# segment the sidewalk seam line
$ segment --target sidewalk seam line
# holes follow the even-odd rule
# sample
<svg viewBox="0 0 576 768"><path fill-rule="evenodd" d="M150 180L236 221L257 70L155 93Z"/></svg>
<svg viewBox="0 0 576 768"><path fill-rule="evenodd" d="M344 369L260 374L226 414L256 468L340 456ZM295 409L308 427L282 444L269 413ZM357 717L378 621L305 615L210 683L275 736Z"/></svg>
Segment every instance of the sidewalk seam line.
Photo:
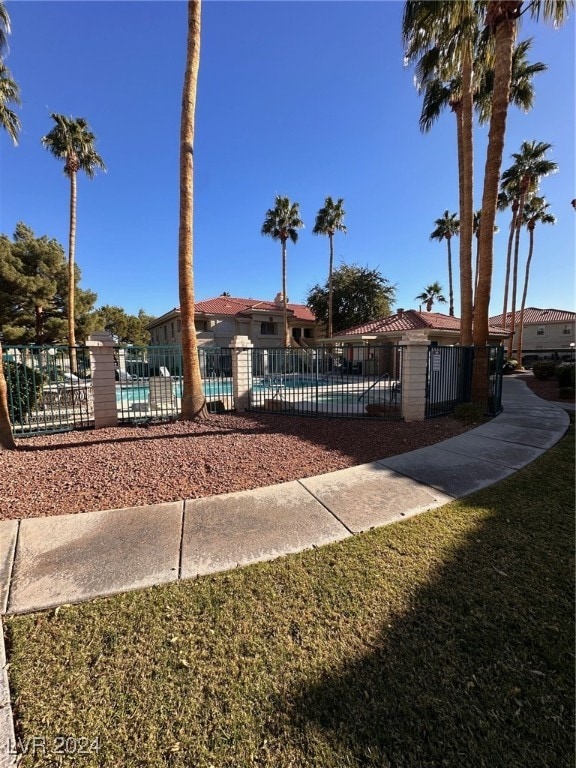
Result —
<svg viewBox="0 0 576 768"><path fill-rule="evenodd" d="M178 571L177 580L181 580L182 578L183 547L184 528L185 522L186 506L187 500L182 500L182 515L180 537L179 548L179 552Z"/></svg>
<svg viewBox="0 0 576 768"><path fill-rule="evenodd" d="M20 535L21 526L22 520L18 518L18 522L11 564L8 576L8 590L6 600L5 613L7 613L11 602L12 594L13 580Z"/></svg>
<svg viewBox="0 0 576 768"><path fill-rule="evenodd" d="M348 531L351 536L355 535L353 530L348 527L329 507L302 483L302 480L298 479L297 481L306 492L316 501L333 517Z"/></svg>

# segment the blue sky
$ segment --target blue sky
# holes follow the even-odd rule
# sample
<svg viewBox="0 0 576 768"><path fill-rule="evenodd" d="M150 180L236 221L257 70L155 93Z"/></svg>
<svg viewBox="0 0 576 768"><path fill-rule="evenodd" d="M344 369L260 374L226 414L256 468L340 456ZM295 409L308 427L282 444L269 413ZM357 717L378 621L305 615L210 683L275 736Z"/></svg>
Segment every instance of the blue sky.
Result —
<svg viewBox="0 0 576 768"><path fill-rule="evenodd" d="M412 72L404 68L400 32L402 2L220 2L204 2L195 148L195 280L197 301L227 291L236 296L272 299L281 287L280 245L259 233L266 211L279 193L299 202L304 223L297 245L288 247L288 300L303 303L310 288L328 277L328 240L311 235L315 216L327 196L344 197L348 234L335 237L335 260L379 269L397 289L396 306L418 308L414 297L436 279L448 290L446 247L428 239L436 218L458 206L455 119L447 112L427 136L419 132L420 99L414 89ZM23 104L19 114L24 129L15 149L5 134L0 135L0 232L12 235L16 222L23 221L38 234L57 238L66 248L68 227L68 183L61 166L41 145L40 138L52 128L51 111L86 118L98 138L97 147L109 170L91 181L79 175L76 258L82 270L82 286L98 292L98 302L159 315L178 305L177 266L179 121L186 34L186 4L177 0L160 2L35 2L7 0L13 30L7 63L20 85ZM546 62L549 71L536 77L536 107L528 114L510 109L503 168L524 139L551 142L550 157L560 165L559 173L544 180L541 187L558 224L537 229L528 305L574 310L575 215L569 203L576 196L574 142L575 110L575 14L561 30L524 20L519 39L535 35L531 59ZM491 314L501 313L509 214L498 218ZM475 134L475 208L480 206L487 128ZM457 315L460 290L456 273L454 289ZM522 271L527 249L527 240L521 246ZM457 241L454 245L454 269L457 274Z"/></svg>

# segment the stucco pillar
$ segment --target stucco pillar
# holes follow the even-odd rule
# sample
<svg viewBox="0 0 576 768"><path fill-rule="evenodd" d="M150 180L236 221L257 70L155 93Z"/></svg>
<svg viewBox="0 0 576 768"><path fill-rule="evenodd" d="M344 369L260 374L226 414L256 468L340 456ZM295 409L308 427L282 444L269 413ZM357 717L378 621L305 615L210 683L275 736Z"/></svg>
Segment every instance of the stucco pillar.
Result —
<svg viewBox="0 0 576 768"><path fill-rule="evenodd" d="M412 337L402 339L400 343L404 345L402 365L402 415L405 421L424 421L425 414L428 353L429 349L429 340L425 338L416 338Z"/></svg>
<svg viewBox="0 0 576 768"><path fill-rule="evenodd" d="M231 350L234 406L236 410L248 410L250 403L250 399L249 395L252 376L252 350L254 346L248 336L236 335L228 345Z"/></svg>
<svg viewBox="0 0 576 768"><path fill-rule="evenodd" d="M111 336L105 332L91 334L85 345L89 348L94 408L94 415L95 429L118 425L116 394L114 351L115 342Z"/></svg>

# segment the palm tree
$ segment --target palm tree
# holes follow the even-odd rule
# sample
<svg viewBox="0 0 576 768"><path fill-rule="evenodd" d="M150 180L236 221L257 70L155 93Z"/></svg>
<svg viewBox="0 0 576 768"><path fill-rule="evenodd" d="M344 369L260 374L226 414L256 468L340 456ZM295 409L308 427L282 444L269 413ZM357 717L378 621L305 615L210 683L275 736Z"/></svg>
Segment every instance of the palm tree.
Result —
<svg viewBox="0 0 576 768"><path fill-rule="evenodd" d="M20 121L12 110L7 105L11 103L20 104L18 85L13 81L9 72L3 62L3 55L7 48L7 37L10 32L10 19L3 3L0 3L0 126L6 130L16 145L17 137L20 127ZM12 431L8 403L8 390L4 371L2 345L0 337L0 448L14 450L16 446Z"/></svg>
<svg viewBox="0 0 576 768"><path fill-rule="evenodd" d="M434 114L436 100L450 105L456 116L457 128L459 190L460 240L459 262L460 270L461 329L460 340L462 344L470 344L472 340L472 259L473 179L473 97L475 73L473 65L480 65L480 58L473 55L478 36L479 18L475 4L469 0L462 2L418 2L408 0L405 5L402 27L406 63L417 62L416 77L418 91L429 88L425 95L423 113L420 123L422 130L428 130L432 122L428 122L424 111L429 110L433 122L443 107Z"/></svg>
<svg viewBox="0 0 576 768"><path fill-rule="evenodd" d="M0 125L5 129L15 145L17 145L17 137L21 127L20 121L17 115L9 106L11 104L20 105L19 90L18 86L12 78L10 71L0 59Z"/></svg>
<svg viewBox="0 0 576 768"><path fill-rule="evenodd" d="M261 234L281 242L282 252L282 293L283 311L284 345L287 349L290 345L290 337L288 327L286 281L286 243L289 238L294 245L298 239L298 229L305 227L299 215L299 203L291 203L288 197L277 195L275 199L275 206L266 212L266 217L261 229Z"/></svg>
<svg viewBox="0 0 576 768"><path fill-rule="evenodd" d="M447 243L448 259L449 293L449 312L450 316L454 316L452 271L451 238L459 233L460 223L455 212L451 214L446 210L443 216L435 221L436 227L430 236L430 239L434 239L440 242L445 239Z"/></svg>
<svg viewBox="0 0 576 768"><path fill-rule="evenodd" d="M328 297L328 311L327 334L328 338L332 338L333 296L333 287L332 283L333 267L333 239L334 235L337 231L346 233L346 227L343 222L345 214L343 207L343 199L341 198L335 203L331 197L327 195L324 206L318 212L312 232L317 235L327 235L329 239L329 250Z"/></svg>
<svg viewBox="0 0 576 768"><path fill-rule="evenodd" d="M517 355L522 369L522 354L524 319L524 313L527 295L531 262L533 254L534 240L534 231L537 223L548 224L556 224L556 217L547 211L550 206L546 201L544 197L538 196L533 196L525 203L524 212L524 221L529 233L529 251L526 263L524 284L518 325L517 342Z"/></svg>
<svg viewBox="0 0 576 768"><path fill-rule="evenodd" d="M446 303L446 299L442 293L442 288L438 281L437 281L427 286L421 294L415 297L416 300L426 303L426 308L427 312L431 312L434 302L436 301L440 303Z"/></svg>
<svg viewBox="0 0 576 768"><path fill-rule="evenodd" d="M180 135L180 198L178 256L179 293L182 328L183 390L181 409L181 420L203 419L209 417L202 387L195 323L193 257L194 151L195 117L197 86L200 56L201 22L201 0L188 0L188 24L186 58L182 100Z"/></svg>
<svg viewBox="0 0 576 768"><path fill-rule="evenodd" d="M476 239L476 251L475 266L474 289L474 295L475 297L478 285L478 249L480 226L481 214L481 210L474 211L473 224L473 232ZM494 225L494 233L498 232L498 226Z"/></svg>
<svg viewBox="0 0 576 768"><path fill-rule="evenodd" d="M513 165L502 174L502 187L505 191L510 186L518 198L518 206L515 225L515 233L512 284L511 315L510 329L512 333L508 341L508 357L512 356L513 337L515 330L515 316L520 232L524 219L524 207L527 196L536 193L541 178L555 172L558 167L556 163L545 158L546 152L551 148L550 144L535 141L529 142L523 141L520 152L512 155L514 161Z"/></svg>
<svg viewBox="0 0 576 768"><path fill-rule="evenodd" d="M495 221L500 172L502 162L512 68L512 57L517 28L524 0L488 0L486 12L486 25L494 36L494 82L482 198L482 221L480 236L478 289L475 304L473 341L478 353L475 357L472 391L472 400L485 405L488 393L488 357L486 348L489 338L488 323L493 265L493 230ZM568 0L532 0L529 5L531 15L538 18L541 10L545 19L553 20L557 24L561 23L567 15Z"/></svg>
<svg viewBox="0 0 576 768"><path fill-rule="evenodd" d="M68 268L68 299L67 303L68 325L68 339L72 372L76 370L75 343L75 271L74 267L75 256L77 194L77 173L82 170L91 180L94 176L96 169L106 170L106 166L94 146L96 138L84 118L67 118L62 114L52 113L51 118L55 121L55 125L49 133L41 139L43 145L58 159L64 161L64 173L70 180L70 210Z"/></svg>

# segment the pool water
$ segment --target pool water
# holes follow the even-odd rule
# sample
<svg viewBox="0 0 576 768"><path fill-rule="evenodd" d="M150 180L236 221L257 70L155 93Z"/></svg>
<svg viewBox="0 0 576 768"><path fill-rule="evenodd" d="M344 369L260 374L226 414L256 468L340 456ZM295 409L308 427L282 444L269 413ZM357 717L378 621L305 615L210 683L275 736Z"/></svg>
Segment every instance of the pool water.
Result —
<svg viewBox="0 0 576 768"><path fill-rule="evenodd" d="M149 387L145 385L135 386L121 386L116 386L116 399L118 407L127 406L137 402L148 402L149 396ZM226 381L203 381L203 389L205 397L214 397L228 395L232 395L232 382L228 380ZM182 386L180 381L176 381L171 385L175 398L181 398L182 394Z"/></svg>

